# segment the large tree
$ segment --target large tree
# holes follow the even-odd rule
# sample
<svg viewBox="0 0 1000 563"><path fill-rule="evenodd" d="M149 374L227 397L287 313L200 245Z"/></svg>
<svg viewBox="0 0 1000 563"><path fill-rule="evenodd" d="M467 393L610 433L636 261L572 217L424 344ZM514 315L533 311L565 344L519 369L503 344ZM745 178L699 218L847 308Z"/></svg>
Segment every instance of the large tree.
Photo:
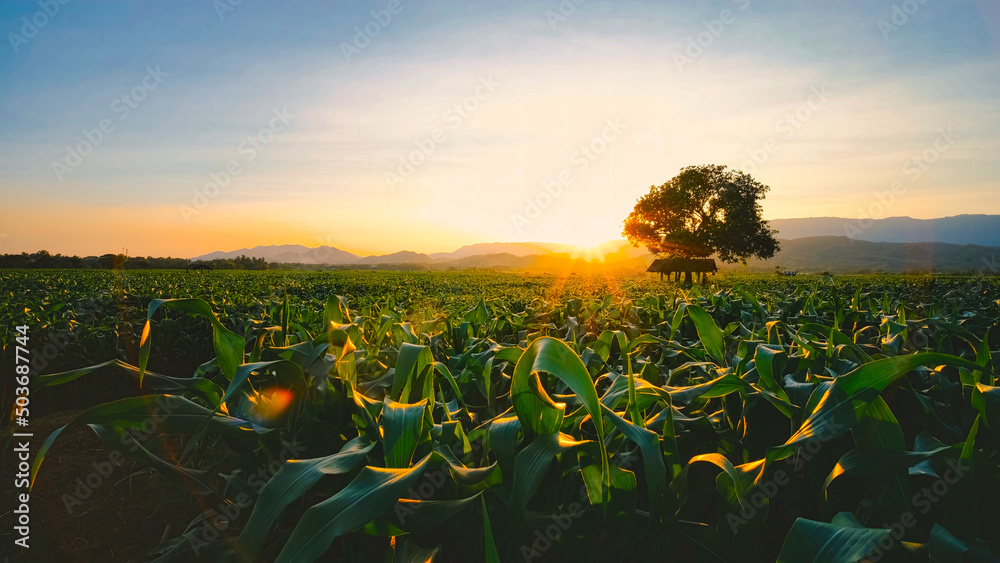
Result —
<svg viewBox="0 0 1000 563"><path fill-rule="evenodd" d="M716 165L702 165L683 168L678 175L660 186L651 186L649 193L639 199L634 209L624 222L623 234L633 246L645 245L651 253L690 258L708 257L715 252L724 263L745 262L750 257L769 259L780 249L775 233L762 218L762 209L759 202L770 189L745 173Z"/></svg>

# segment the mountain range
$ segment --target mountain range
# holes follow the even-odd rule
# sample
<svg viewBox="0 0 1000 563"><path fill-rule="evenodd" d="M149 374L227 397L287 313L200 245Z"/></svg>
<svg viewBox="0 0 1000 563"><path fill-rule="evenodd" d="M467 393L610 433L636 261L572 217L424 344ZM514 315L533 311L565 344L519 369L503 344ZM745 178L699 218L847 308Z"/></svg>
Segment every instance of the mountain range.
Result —
<svg viewBox="0 0 1000 563"><path fill-rule="evenodd" d="M892 217L874 220L867 220L826 217L770 220L770 225L779 232L779 238L790 239L817 236L845 236L852 239L879 242L911 243L928 242L959 244L974 244L988 246L1000 246L1000 215L959 215L934 219L916 219L908 217Z"/></svg>
<svg viewBox="0 0 1000 563"><path fill-rule="evenodd" d="M899 217L867 221L830 217L771 220L770 225L777 230L783 249L769 261L752 260L745 266L719 265L723 269L769 271L776 267L806 271L854 272L867 270L902 271L998 270L1000 255L1000 215L961 215L927 220ZM263 258L270 262L304 265L371 268L398 265L428 269L493 268L548 271L568 268L589 269L595 267L590 259L603 257L602 268L642 271L653 258L645 249L631 247L624 239L601 244L600 255L582 253L571 245L537 242L498 242L467 245L452 252L418 253L406 250L384 255L362 256L330 246L311 248L300 245L275 245L214 252L191 259L197 261L233 258L242 255Z"/></svg>
<svg viewBox="0 0 1000 563"><path fill-rule="evenodd" d="M263 258L270 262L327 265L345 265L356 264L361 265L384 264L423 264L456 260L478 256L501 255L505 254L514 257L540 256L555 253L571 253L576 249L571 245L552 243L499 243L481 243L464 246L453 252L441 252L429 254L404 251L383 255L362 256L330 246L311 248L301 245L273 245L244 248L228 252L218 251L192 258L193 261L206 261L218 259L231 259L243 255L256 258ZM623 241L617 241L617 245L628 244Z"/></svg>

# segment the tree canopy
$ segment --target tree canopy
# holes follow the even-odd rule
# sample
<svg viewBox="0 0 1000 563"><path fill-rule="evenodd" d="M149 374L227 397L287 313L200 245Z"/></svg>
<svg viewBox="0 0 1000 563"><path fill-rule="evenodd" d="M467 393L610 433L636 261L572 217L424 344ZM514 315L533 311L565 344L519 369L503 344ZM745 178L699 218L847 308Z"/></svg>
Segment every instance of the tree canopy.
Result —
<svg viewBox="0 0 1000 563"><path fill-rule="evenodd" d="M770 188L760 183L745 173L716 165L701 165L683 168L678 175L660 186L652 186L648 194L640 198L624 222L623 235L634 246L645 245L650 252L689 258L707 257L716 252L723 262L744 262L751 257L770 259L780 248L775 233L762 218L762 209L759 202Z"/></svg>

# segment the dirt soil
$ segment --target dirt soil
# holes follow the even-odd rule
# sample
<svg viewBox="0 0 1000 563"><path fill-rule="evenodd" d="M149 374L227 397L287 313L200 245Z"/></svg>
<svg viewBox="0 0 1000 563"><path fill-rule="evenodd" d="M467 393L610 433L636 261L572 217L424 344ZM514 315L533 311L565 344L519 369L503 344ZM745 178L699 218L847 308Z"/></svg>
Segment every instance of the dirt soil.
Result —
<svg viewBox="0 0 1000 563"><path fill-rule="evenodd" d="M108 448L88 426L59 438L45 459L30 497L30 550L14 547L12 502L23 489L14 490L15 460L14 443L7 446L0 461L0 495L3 499L0 510L0 556L11 563L23 561L122 562L142 561L148 552L166 539L177 537L201 510L187 491L158 474L138 467L129 459ZM71 421L80 411L68 411L31 419L29 431L34 433L30 446L33 457L51 432ZM89 479L92 484L100 482L89 495L83 484ZM76 504L70 497L76 492L87 497ZM96 469L111 470L109 477L102 477ZM119 466L109 465L111 459L122 460Z"/></svg>

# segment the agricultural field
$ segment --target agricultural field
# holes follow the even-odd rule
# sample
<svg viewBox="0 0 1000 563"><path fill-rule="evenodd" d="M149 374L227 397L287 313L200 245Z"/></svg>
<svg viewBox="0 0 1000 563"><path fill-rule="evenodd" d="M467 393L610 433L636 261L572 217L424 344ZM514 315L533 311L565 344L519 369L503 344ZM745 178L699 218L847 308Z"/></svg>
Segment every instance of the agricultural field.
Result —
<svg viewBox="0 0 1000 563"><path fill-rule="evenodd" d="M925 276L717 276L704 287L686 288L647 276L530 275L482 272L176 272L48 270L0 270L3 370L11 367L19 326L27 326L32 357L31 402L35 457L31 471L35 534L46 538L41 557L120 561L761 561L998 561L1000 545L993 534L1000 522L1000 349L1000 278ZM12 377L5 377L4 409L12 409Z"/></svg>

